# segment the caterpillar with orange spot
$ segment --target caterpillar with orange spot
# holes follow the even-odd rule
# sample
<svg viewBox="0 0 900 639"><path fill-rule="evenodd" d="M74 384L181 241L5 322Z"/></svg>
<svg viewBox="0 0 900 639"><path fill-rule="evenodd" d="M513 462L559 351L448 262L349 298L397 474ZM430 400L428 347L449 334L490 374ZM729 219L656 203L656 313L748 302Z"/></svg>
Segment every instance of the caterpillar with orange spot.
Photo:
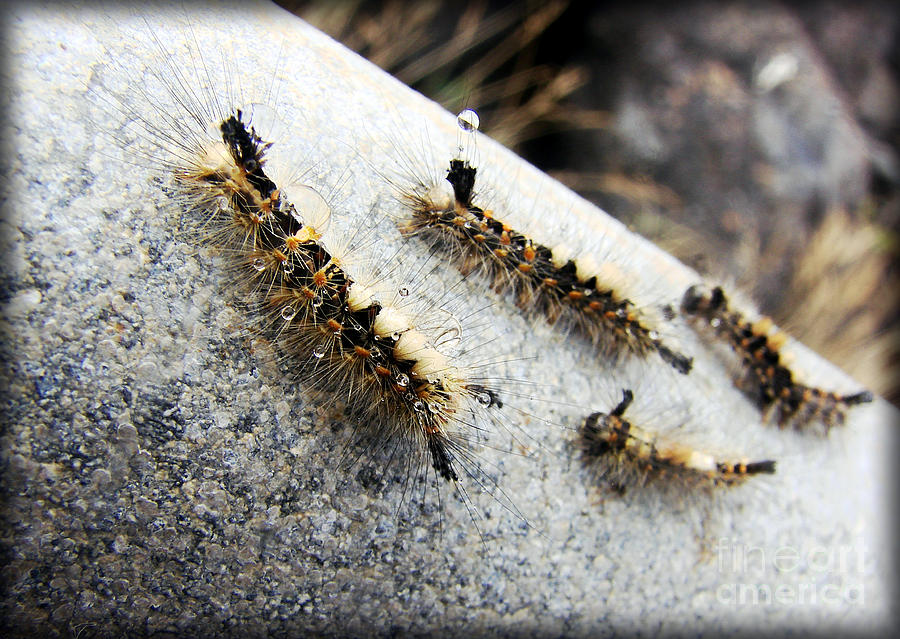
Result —
<svg viewBox="0 0 900 639"><path fill-rule="evenodd" d="M161 85L162 99L141 88L148 105L136 110L124 95L100 84L93 92L99 107L125 113L138 127L138 137L152 147L134 159L175 181L170 196L188 221L189 236L197 246L210 248L224 257L231 287L251 313L247 320L257 334L270 338L292 377L330 404L343 404L345 415L355 424L356 440L363 452L385 451L407 469L406 478L428 479L429 473L457 490L474 520L471 498L463 483L466 476L517 516L521 516L499 487L495 478L482 470L476 450L499 421L495 413L505 405L493 383L478 375L485 363L468 366L440 349L444 333L410 311L409 288L396 286L354 257L333 228L333 210L316 188L300 181L281 180L290 167L273 165L271 157L281 140L268 137L266 129L280 130L281 122L265 128L258 121L275 116L264 104L243 109L233 95L219 95L231 82L215 85L213 68L207 67L195 50L189 56L200 60L198 69L182 69L169 62L147 72ZM169 57L162 44L154 39L164 61ZM384 271L400 265L386 264Z"/></svg>
<svg viewBox="0 0 900 639"><path fill-rule="evenodd" d="M641 356L655 353L679 373L686 374L692 369L692 358L676 351L661 339L661 320L645 308L641 308L623 292L628 284L620 269L611 261L599 261L589 255L577 256L565 246L550 247L539 243L502 220L491 210L475 203L476 168L468 160L452 159L446 172L449 189L420 180L412 189L402 185L398 189L410 215L400 223L402 232L409 236L421 236L433 247L449 252L464 276L479 269L486 274L495 290L509 289L514 293L518 307L543 315L551 325L560 322L573 327L590 340L603 357L617 359L625 352ZM474 132L478 126L477 115L469 108L457 117L463 131Z"/></svg>
<svg viewBox="0 0 900 639"><path fill-rule="evenodd" d="M625 417L625 413L634 400L633 391L625 389L620 402L609 413L595 412L586 417L583 423L580 436L582 455L594 468L596 473L605 479L615 488L623 492L627 486L640 486L650 483L664 483L668 487L693 487L699 484L709 487L738 485L754 475L775 473L776 462L771 460L751 461L744 459L725 459L678 442L671 437L665 437L640 427Z"/></svg>
<svg viewBox="0 0 900 639"><path fill-rule="evenodd" d="M781 427L792 426L798 430L818 421L827 429L844 424L847 408L874 401L870 390L845 395L820 389L797 381L794 372L788 367L781 349L787 340L787 335L777 329L770 318L764 316L752 321L739 311L731 309L723 289L717 286L709 290L695 284L685 292L681 305L682 313L692 319L694 325L728 344L739 358L736 380L736 385L759 406L766 416Z"/></svg>

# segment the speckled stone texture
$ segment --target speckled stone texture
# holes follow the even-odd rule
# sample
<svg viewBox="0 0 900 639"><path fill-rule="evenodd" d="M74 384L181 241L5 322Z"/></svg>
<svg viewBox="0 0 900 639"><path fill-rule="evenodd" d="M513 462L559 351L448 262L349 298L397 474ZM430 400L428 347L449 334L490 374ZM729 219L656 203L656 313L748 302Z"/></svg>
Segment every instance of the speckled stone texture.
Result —
<svg viewBox="0 0 900 639"><path fill-rule="evenodd" d="M509 300L449 267L414 271L424 248L401 240L391 217L398 211L387 176L408 157L421 157L437 174L457 145L453 118L292 16L270 5L134 17L21 5L8 16L4 41L6 162L2 246L4 426L2 436L2 631L5 636L361 635L592 636L632 633L882 629L889 622L888 453L896 412L882 401L857 409L846 427L825 438L762 427L758 414L727 381L726 369L677 321L671 337L696 357L695 371L685 379L653 360L605 367L582 342L519 314ZM150 160L136 118L152 120L168 99L153 80L167 65L196 69L198 46L218 73L222 33L229 33L227 68L246 94L278 77L277 107L291 134L276 141L334 204L334 228L358 232L362 262L382 266L398 256L411 264L389 274L429 305L446 298L493 376L508 380L507 404L481 459L504 492L493 498L468 481L469 507L446 485L437 490L395 464L383 471L391 451L369 455L347 445L355 426L342 418L339 398L317 399L249 326L240 298L230 291L215 253L186 241L168 183ZM608 409L628 385L661 422L675 420L698 443L778 459L778 475L719 498L664 499L635 489L621 496L593 483L573 444L579 420L590 411ZM477 150L492 192L548 240L608 247L659 301L675 301L697 275L485 138ZM840 390L856 390L855 382L795 343L796 361L812 381Z"/></svg>

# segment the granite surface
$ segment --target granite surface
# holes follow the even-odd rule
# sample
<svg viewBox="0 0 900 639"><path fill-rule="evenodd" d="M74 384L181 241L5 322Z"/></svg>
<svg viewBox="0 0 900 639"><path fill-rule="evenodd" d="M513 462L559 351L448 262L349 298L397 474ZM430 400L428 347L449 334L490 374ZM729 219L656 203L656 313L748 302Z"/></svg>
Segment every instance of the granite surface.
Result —
<svg viewBox="0 0 900 639"><path fill-rule="evenodd" d="M694 373L682 378L658 362L599 363L585 343L519 314L510 300L428 257L423 246L401 240L392 218L397 209L390 183L410 161L437 174L458 144L454 118L297 19L270 5L129 15L59 8L56 4L43 8L19 6L8 16L4 41L6 173L2 227L3 381L6 398L2 445L3 632L8 636L237 635L459 634L600 636L636 632L651 634L883 629L892 619L888 455L897 412L881 400L854 411L847 426L824 438L763 427L758 412L728 383L725 365L707 353L691 332L676 322L669 336L697 358ZM183 119L164 86L182 68L196 91L216 90L275 106L284 127L275 144L288 173L299 171L333 203L332 230L361 237L354 254L366 268L377 265L427 307L448 299L474 354L506 390L506 405L479 457L503 493L483 494L469 482L469 505L449 487L405 479L402 464L387 466L387 453L358 454L338 399L315 397L249 326L239 298L230 291L214 252L189 243L145 124ZM611 408L623 387L633 387L651 420L702 446L779 460L778 474L726 494L667 496L634 489L621 496L592 481L573 444L580 419L589 411ZM486 188L544 242L586 246L617 260L649 304L675 301L697 275L486 138L477 141ZM801 345L791 344L798 366L813 382L847 392L859 386Z"/></svg>

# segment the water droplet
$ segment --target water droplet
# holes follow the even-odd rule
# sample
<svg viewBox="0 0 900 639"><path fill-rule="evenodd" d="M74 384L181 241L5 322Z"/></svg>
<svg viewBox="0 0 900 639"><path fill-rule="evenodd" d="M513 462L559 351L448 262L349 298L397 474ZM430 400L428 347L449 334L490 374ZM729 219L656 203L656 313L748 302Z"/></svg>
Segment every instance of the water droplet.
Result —
<svg viewBox="0 0 900 639"><path fill-rule="evenodd" d="M713 328L717 328L721 325L721 320L718 318L714 318L710 320L710 324Z"/></svg>
<svg viewBox="0 0 900 639"><path fill-rule="evenodd" d="M311 187L296 182L285 186L286 195L293 204L292 217L305 226L309 226L322 233L328 228L332 212L326 201L316 190Z"/></svg>
<svg viewBox="0 0 900 639"><path fill-rule="evenodd" d="M648 334L650 338L650 339L655 340L659 339L659 333L654 330L650 330Z"/></svg>
<svg viewBox="0 0 900 639"><path fill-rule="evenodd" d="M437 335L435 339L435 344L439 350L454 349L458 346L463 334L463 330L461 325L455 316L450 315L450 320L453 324Z"/></svg>
<svg viewBox="0 0 900 639"><path fill-rule="evenodd" d="M228 211L230 208L230 203L229 199L225 196L220 196L215 199L215 208L221 211Z"/></svg>
<svg viewBox="0 0 900 639"><path fill-rule="evenodd" d="M292 274L295 269L293 262L289 259L283 263L282 269L285 274Z"/></svg>
<svg viewBox="0 0 900 639"><path fill-rule="evenodd" d="M296 310L292 306L288 305L281 310L281 316L285 321L289 321L293 319L296 315Z"/></svg>
<svg viewBox="0 0 900 639"><path fill-rule="evenodd" d="M262 271L266 269L266 264L264 259L260 257L253 259L252 264L253 268L258 271Z"/></svg>
<svg viewBox="0 0 900 639"><path fill-rule="evenodd" d="M466 108L460 112L457 117L457 123L462 130L467 132L478 131L480 124L480 118L475 110Z"/></svg>
<svg viewBox="0 0 900 639"><path fill-rule="evenodd" d="M403 287L399 289L399 294L401 297L405 297L409 295L409 290L407 287Z"/></svg>
<svg viewBox="0 0 900 639"><path fill-rule="evenodd" d="M493 396L489 392L485 391L477 395L477 400L481 405L486 406L490 406L493 402Z"/></svg>
<svg viewBox="0 0 900 639"><path fill-rule="evenodd" d="M400 332L393 332L391 335L391 339L395 341L399 340L400 338Z"/></svg>
<svg viewBox="0 0 900 639"><path fill-rule="evenodd" d="M321 295L318 295L312 300L311 304L313 308L317 309L321 307L324 303L324 299Z"/></svg>
<svg viewBox="0 0 900 639"><path fill-rule="evenodd" d="M424 412L426 408L425 404L424 402L420 400L416 400L413 404L413 409L418 412Z"/></svg>
<svg viewBox="0 0 900 639"><path fill-rule="evenodd" d="M409 376L404 373L400 373L395 376L395 381L398 386L405 387L409 384Z"/></svg>
<svg viewBox="0 0 900 639"><path fill-rule="evenodd" d="M321 344L313 350L312 354L315 358L319 359L323 358L327 351L327 347L325 344Z"/></svg>

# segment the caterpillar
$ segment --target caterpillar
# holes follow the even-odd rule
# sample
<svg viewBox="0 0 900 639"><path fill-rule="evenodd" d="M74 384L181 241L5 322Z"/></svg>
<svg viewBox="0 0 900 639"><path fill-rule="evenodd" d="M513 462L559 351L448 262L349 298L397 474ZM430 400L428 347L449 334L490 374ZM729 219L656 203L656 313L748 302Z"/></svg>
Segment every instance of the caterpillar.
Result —
<svg viewBox="0 0 900 639"><path fill-rule="evenodd" d="M168 94L167 101L151 101L151 116L134 110L120 94L99 89L99 100L134 117L142 136L153 148L138 158L174 177L173 200L188 218L189 236L197 246L212 248L226 259L229 281L250 312L248 323L273 341L283 364L291 368L292 377L315 392L326 403L343 404L346 417L355 423L356 441L366 451L386 450L407 467L407 477L428 475L421 470L426 464L441 481L453 485L472 514L469 494L461 482L466 475L486 492L501 492L494 479L481 469L476 449L499 419L493 414L505 405L498 390L476 376L477 367L468 367L440 349L442 332L429 330L426 320L409 313L411 288L390 286L377 269L364 267L334 230L334 212L317 189L304 182L278 179L277 175L289 173L284 166L274 167L271 158L280 141L262 132L286 130L266 105L252 105L252 112L237 105L235 97L218 95L210 79L213 74L200 59L201 68L183 71L170 63L161 70L150 70ZM379 269L387 272L400 265L389 263ZM503 500L504 507L517 513L514 506Z"/></svg>
<svg viewBox="0 0 900 639"><path fill-rule="evenodd" d="M678 486L691 486L699 483L709 486L730 486L742 483L755 474L774 474L777 462L770 460L757 461L720 459L711 454L660 436L642 428L626 418L625 413L634 400L633 390L625 389L622 394L622 399L609 413L595 412L587 416L583 422L580 436L581 448L585 460L596 465L598 474L603 476L616 488L623 491L627 485L639 486L652 482L663 482Z"/></svg>
<svg viewBox="0 0 900 639"><path fill-rule="evenodd" d="M264 172L265 152L271 143L262 141L239 110L219 124L227 154L209 149L200 162L177 177L201 202L220 197L212 217L226 217L226 228L234 237L222 244L242 255L241 268L260 295L270 323L285 322L278 330L280 345L307 369L300 376L313 378L315 385L330 392L355 395L351 411L355 418L386 437L399 436L428 451L433 468L443 480L457 481L456 457L464 450L466 437L452 431L452 426L459 426L465 397L487 407L503 405L493 390L465 380L464 373L429 343L429 338L416 329L413 319L379 301L376 291L348 275L340 259L322 243L323 232L303 221L303 216Z"/></svg>
<svg viewBox="0 0 900 639"><path fill-rule="evenodd" d="M408 236L421 236L434 248L449 251L464 276L476 270L484 271L497 292L509 288L516 296L517 307L541 313L552 325L563 319L565 324L574 326L598 348L602 356L615 359L624 352L642 356L654 352L679 373L686 374L691 370L693 359L674 350L662 341L656 320L622 293L624 276L612 261L599 262L589 255L577 257L564 246L552 248L537 242L498 218L493 210L474 203L477 169L466 159L455 158L450 161L445 177L452 191L421 181L411 189L401 188L401 197L410 215L401 224L401 231ZM477 113L467 108L457 116L462 130L474 132L478 127Z"/></svg>
<svg viewBox="0 0 900 639"><path fill-rule="evenodd" d="M729 302L722 288L717 286L709 290L695 284L685 292L681 305L682 312L694 321L695 327L711 329L713 335L728 344L741 360L735 384L757 404L767 417L781 427L792 425L795 429L801 429L819 420L827 429L844 424L847 408L873 401L873 395L869 390L844 395L810 386L797 381L793 372L786 364L781 349L787 339L787 335L777 329L770 318L748 319L744 314L729 307Z"/></svg>

